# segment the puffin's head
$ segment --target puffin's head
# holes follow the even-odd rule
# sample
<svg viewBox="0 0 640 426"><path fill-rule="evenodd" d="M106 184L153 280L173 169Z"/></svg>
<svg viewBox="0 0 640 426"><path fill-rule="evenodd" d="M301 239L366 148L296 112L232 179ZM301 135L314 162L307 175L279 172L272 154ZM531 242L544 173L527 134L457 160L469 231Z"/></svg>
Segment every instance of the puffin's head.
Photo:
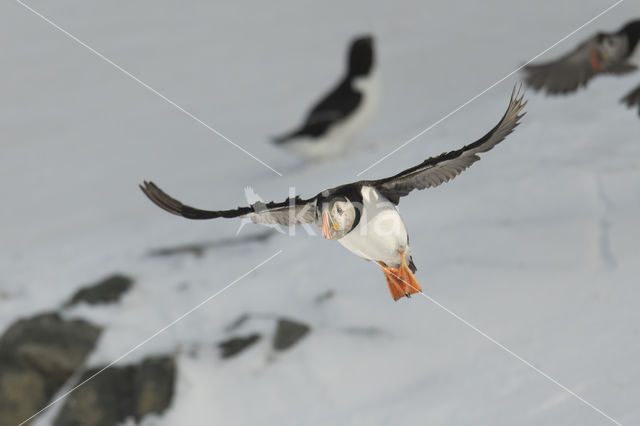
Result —
<svg viewBox="0 0 640 426"><path fill-rule="evenodd" d="M626 55L628 48L628 40L624 35L618 34L612 34L600 33L597 37L597 46L592 50L590 58L592 69L597 72L601 71L613 62L619 61Z"/></svg>
<svg viewBox="0 0 640 426"><path fill-rule="evenodd" d="M374 64L374 44L373 37L369 35L361 36L354 39L351 44L348 55L348 72L352 77L365 76L369 74Z"/></svg>
<svg viewBox="0 0 640 426"><path fill-rule="evenodd" d="M321 217L318 218L318 225L322 230L323 237L327 239L339 239L343 237L348 233L356 226L359 215L356 207L347 197L335 197L323 204L321 211Z"/></svg>

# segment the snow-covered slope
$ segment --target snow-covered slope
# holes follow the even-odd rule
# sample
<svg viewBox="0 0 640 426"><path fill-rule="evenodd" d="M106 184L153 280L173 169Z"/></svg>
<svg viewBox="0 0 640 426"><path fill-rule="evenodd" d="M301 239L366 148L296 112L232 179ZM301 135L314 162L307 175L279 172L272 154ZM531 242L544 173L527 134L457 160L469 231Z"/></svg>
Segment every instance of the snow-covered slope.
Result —
<svg viewBox="0 0 640 426"><path fill-rule="evenodd" d="M15 2L0 4L0 129L0 195L0 331L17 318L60 306L77 287L118 270L137 277L135 288L118 305L102 308L78 307L67 315L87 317L107 328L89 362L95 366L111 361L279 251L279 255L120 362L127 363L158 352L179 354L179 386L174 404L164 416L145 421L150 425L201 424L483 425L612 424L605 418L424 297L392 302L380 269L349 254L338 244L298 232L295 238L279 234L266 241L213 248L203 256L149 257L149 251L159 247L233 238L240 221L192 222L171 216L154 207L136 187L144 179L152 179L170 193L194 205L221 208L244 204L243 188L249 184L265 199L283 200L293 186L303 197L357 178L357 173L613 3L602 1L529 2L521 0L400 2L334 1L314 3L279 0L265 3L115 1L99 2L36 0L28 4L282 173L279 177ZM419 278L425 293L624 424L640 424L640 325L638 269L640 264L640 119L617 102L639 79L635 77L595 79L589 89L566 98L547 98L529 92L528 114L514 134L453 182L403 199L400 208L410 232ZM383 85L382 111L349 157L306 169L266 140L299 121L309 103L341 73L346 41L365 30L376 34ZM362 176L384 176L471 141L493 126L505 109L516 78L510 78ZM237 358L221 362L214 345L226 337L225 326L245 312L283 315L309 323L313 332L290 351L274 355L266 338ZM626 1L547 55L558 55L597 28L614 29L639 12ZM267 316L243 324L244 330L272 332ZM330 289L336 296L319 305L314 298ZM240 235L263 232L261 228L246 226ZM39 418L39 425L49 424L53 410Z"/></svg>

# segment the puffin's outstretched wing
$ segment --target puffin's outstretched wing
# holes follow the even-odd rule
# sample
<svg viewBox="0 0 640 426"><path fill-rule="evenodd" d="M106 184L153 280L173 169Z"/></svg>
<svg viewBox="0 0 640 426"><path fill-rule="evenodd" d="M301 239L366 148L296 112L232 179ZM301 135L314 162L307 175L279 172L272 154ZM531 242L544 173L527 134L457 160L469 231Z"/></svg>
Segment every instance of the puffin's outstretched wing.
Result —
<svg viewBox="0 0 640 426"><path fill-rule="evenodd" d="M315 199L304 200L298 197L288 199L280 203L256 203L249 207L240 207L230 210L213 211L198 209L184 204L168 195L152 182L146 180L140 187L147 197L159 207L173 214L190 219L202 219L248 217L255 223L272 224L278 224L287 226L314 222L316 213Z"/></svg>
<svg viewBox="0 0 640 426"><path fill-rule="evenodd" d="M638 111L640 115L640 86L638 86L625 96L621 101L622 102L630 108L634 106L638 106Z"/></svg>
<svg viewBox="0 0 640 426"><path fill-rule="evenodd" d="M600 33L584 41L573 50L559 59L539 64L529 64L524 67L525 79L526 84L535 90L545 90L550 94L566 94L585 86L594 76L604 73L623 74L635 70L635 66L624 63L624 58L628 48L626 39L622 35Z"/></svg>
<svg viewBox="0 0 640 426"><path fill-rule="evenodd" d="M444 153L437 157L433 157L414 167L408 169L392 177L373 181L366 181L362 184L373 186L393 203L398 204L400 197L408 195L413 189L423 189L437 186L454 178L480 158L477 154L488 151L500 142L513 131L524 114L523 109L526 104L524 97L514 88L509 105L504 115L498 124L484 136L475 142L458 150Z"/></svg>

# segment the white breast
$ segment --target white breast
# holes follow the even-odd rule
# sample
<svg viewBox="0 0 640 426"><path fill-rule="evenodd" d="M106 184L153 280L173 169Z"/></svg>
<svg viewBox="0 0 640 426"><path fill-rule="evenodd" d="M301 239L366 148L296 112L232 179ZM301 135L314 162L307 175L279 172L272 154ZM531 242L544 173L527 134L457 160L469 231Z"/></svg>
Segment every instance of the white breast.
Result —
<svg viewBox="0 0 640 426"><path fill-rule="evenodd" d="M378 108L380 103L380 79L378 70L374 68L368 76L356 78L352 83L353 87L362 93L363 100L358 108L350 119L345 120L344 128L340 129L349 138L353 137L358 132L371 120Z"/></svg>
<svg viewBox="0 0 640 426"><path fill-rule="evenodd" d="M348 117L332 126L327 133L319 139L307 137L302 137L283 145L285 147L308 159L320 160L336 156L344 152L346 147L370 121L378 108L380 97L380 82L378 73L375 68L369 76L357 78L352 84L355 89L361 91L363 98L355 111Z"/></svg>
<svg viewBox="0 0 640 426"><path fill-rule="evenodd" d="M407 259L411 253L408 244L408 239L406 227L394 205L374 188L370 187L363 187L362 191L363 197L363 205L361 218L359 224L349 233L338 241L346 248L355 254L367 260L381 261L391 267L398 267L401 262L399 251L404 251Z"/></svg>

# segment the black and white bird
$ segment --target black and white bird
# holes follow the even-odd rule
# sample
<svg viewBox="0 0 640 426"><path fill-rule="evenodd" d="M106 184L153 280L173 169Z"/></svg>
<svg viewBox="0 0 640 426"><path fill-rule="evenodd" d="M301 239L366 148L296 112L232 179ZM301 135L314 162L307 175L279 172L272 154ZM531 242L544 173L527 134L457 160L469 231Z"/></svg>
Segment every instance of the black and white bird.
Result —
<svg viewBox="0 0 640 426"><path fill-rule="evenodd" d="M371 119L378 108L380 92L379 76L375 62L374 41L371 36L363 36L354 39L351 43L348 54L346 74L334 88L312 107L301 127L284 135L274 138L274 143L284 148L288 149L309 160L321 160L343 153L346 146Z"/></svg>
<svg viewBox="0 0 640 426"><path fill-rule="evenodd" d="M550 94L567 94L587 85L592 78L601 74L625 74L640 68L640 20L635 20L627 24L617 31L612 33L600 32L579 44L574 50L556 60L544 63L525 65L524 70L526 83L535 90L542 90ZM630 107L637 106L640 114L640 85L620 101Z"/></svg>
<svg viewBox="0 0 640 426"><path fill-rule="evenodd" d="M165 211L190 219L204 219L246 217L257 223L291 226L315 222L325 239L335 239L349 250L365 260L377 262L383 270L394 301L422 290L414 275L416 268L412 258L407 229L396 208L401 198L415 189L423 189L437 186L452 179L481 158L477 155L490 150L514 130L524 113L523 109L526 102L514 89L508 108L499 123L483 137L461 149L430 158L417 165L390 177L376 180L364 180L328 189L309 199L289 198L283 202L256 203L248 207L217 211L204 210L188 206L168 195L152 182L145 181L140 187L150 200Z"/></svg>

